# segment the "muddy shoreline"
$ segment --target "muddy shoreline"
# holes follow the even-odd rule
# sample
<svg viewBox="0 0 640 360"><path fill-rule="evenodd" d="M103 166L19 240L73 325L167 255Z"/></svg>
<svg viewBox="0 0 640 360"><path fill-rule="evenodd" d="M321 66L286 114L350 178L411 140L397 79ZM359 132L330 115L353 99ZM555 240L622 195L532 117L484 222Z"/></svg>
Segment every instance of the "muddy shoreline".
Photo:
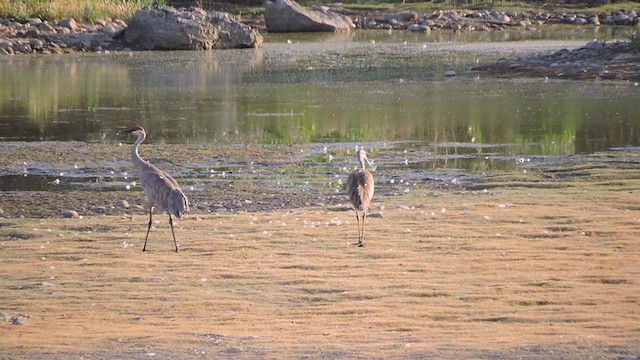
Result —
<svg viewBox="0 0 640 360"><path fill-rule="evenodd" d="M342 144L274 145L151 145L141 146L142 156L172 174L182 185L190 201L192 215L219 213L265 212L310 207L330 207L349 211L348 200L344 192L344 183L348 174L355 166L353 151ZM0 153L0 173L17 177L16 181L35 181L44 190L22 191L9 190L0 192L0 208L5 218L61 218L64 210L75 210L80 216L131 215L146 215L147 209L146 200L137 180L137 175L129 160L129 144L53 143L17 143L2 145L3 149ZM404 164L408 148L411 161L426 158L429 148L419 144L400 143L396 144L366 144L372 148L377 181L376 196L382 198L410 196L415 189L462 191L480 191L489 188L492 177L505 175L519 177L518 171L529 171L534 182L554 181L558 176L557 168L586 166L625 166L633 168L640 160L635 150L616 150L600 154L576 156L541 157L521 164L513 157L517 171L497 170L469 173L459 169L416 170ZM578 172L561 172L573 176L584 176Z"/></svg>

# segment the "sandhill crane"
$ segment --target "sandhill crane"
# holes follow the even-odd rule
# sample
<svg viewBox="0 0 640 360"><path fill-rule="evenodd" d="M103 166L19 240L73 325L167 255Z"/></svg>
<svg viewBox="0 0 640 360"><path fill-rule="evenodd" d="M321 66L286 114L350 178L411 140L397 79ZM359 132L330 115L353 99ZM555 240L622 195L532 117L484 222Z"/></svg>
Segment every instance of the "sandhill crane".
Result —
<svg viewBox="0 0 640 360"><path fill-rule="evenodd" d="M374 193L374 180L372 175L369 171L365 169L365 162L371 166L371 164L364 149L361 148L356 151L360 165L360 168L352 172L347 179L347 190L352 206L355 211L358 224L359 237L358 246L364 246L364 233L366 213ZM360 212L362 212L362 222L360 222Z"/></svg>
<svg viewBox="0 0 640 360"><path fill-rule="evenodd" d="M149 223L144 245L142 251L146 251L146 246L152 222L152 213L154 206L161 210L167 211L175 246L175 252L179 251L173 226L172 214L180 218L183 213L189 212L188 201L179 184L169 175L165 172L141 158L138 152L139 144L145 140L146 136L145 130L142 127L138 126L126 131L138 137L132 146L131 151L132 162L139 172L140 181L149 203Z"/></svg>

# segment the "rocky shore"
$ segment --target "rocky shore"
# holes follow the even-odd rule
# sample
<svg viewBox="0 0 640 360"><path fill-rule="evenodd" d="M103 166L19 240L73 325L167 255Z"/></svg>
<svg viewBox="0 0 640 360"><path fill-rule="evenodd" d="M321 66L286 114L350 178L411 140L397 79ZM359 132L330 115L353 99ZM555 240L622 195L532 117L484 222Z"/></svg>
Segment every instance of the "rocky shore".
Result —
<svg viewBox="0 0 640 360"><path fill-rule="evenodd" d="M422 32L441 31L499 31L514 27L526 29L553 24L570 24L578 26L617 25L636 28L640 22L640 18L635 10L596 14L577 14L555 13L543 11L505 12L493 10L458 10L438 11L427 14L419 14L414 11L391 12L380 10L359 11L344 9L338 3L337 7L322 7L318 11L334 11L350 17L356 28ZM49 54L71 52L130 51L144 46L132 46L123 34L132 25L121 19L101 19L88 23L80 23L71 18L52 21L33 18L23 23L0 18L0 55L27 54ZM639 52L627 42L593 42L573 50L565 49L553 54L515 59L504 59L496 63L477 67L476 71L493 76L527 76L572 79L591 79L640 81ZM263 15L240 16L238 23L262 32L266 30Z"/></svg>
<svg viewBox="0 0 640 360"><path fill-rule="evenodd" d="M591 41L583 46L573 49L563 49L553 53L513 59L501 59L495 63L479 66L473 69L487 76L502 77L535 77L580 80L615 80L640 82L640 53L627 42L609 42Z"/></svg>

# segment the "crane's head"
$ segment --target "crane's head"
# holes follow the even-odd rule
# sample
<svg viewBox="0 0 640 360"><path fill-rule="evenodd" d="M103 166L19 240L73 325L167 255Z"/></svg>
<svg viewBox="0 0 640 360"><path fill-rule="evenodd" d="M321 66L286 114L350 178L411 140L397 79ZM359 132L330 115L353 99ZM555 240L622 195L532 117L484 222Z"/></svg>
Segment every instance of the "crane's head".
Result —
<svg viewBox="0 0 640 360"><path fill-rule="evenodd" d="M136 136L140 136L140 134L146 135L144 128L140 126L136 126L126 131L128 133L132 134Z"/></svg>
<svg viewBox="0 0 640 360"><path fill-rule="evenodd" d="M357 151L358 158L361 164L364 166L365 162L371 166L372 166L372 164L368 158L367 156L367 152L363 149L365 148L360 147Z"/></svg>

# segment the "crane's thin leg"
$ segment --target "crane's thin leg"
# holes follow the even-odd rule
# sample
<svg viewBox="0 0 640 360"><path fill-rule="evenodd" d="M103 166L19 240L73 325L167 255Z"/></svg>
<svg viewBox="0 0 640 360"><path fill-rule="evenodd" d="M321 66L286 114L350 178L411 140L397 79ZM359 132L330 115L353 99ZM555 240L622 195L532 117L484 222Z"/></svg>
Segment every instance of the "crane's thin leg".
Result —
<svg viewBox="0 0 640 360"><path fill-rule="evenodd" d="M145 242L142 251L146 251L146 246L148 238L148 237L152 223L152 207L150 207L149 210L149 220L147 233L145 238Z"/></svg>
<svg viewBox="0 0 640 360"><path fill-rule="evenodd" d="M170 224L173 237L175 246L175 251L178 252L179 252L179 250L175 235L172 218L170 212L169 215L169 222Z"/></svg>
<svg viewBox="0 0 640 360"><path fill-rule="evenodd" d="M356 216L358 228L358 241L355 245L361 246L362 242L362 236L361 232L360 217L359 212L358 210L354 210L356 211Z"/></svg>
<svg viewBox="0 0 640 360"><path fill-rule="evenodd" d="M364 246L364 239L365 227L366 209L363 213L362 222L362 234L361 239L359 243L360 248L361 247Z"/></svg>

